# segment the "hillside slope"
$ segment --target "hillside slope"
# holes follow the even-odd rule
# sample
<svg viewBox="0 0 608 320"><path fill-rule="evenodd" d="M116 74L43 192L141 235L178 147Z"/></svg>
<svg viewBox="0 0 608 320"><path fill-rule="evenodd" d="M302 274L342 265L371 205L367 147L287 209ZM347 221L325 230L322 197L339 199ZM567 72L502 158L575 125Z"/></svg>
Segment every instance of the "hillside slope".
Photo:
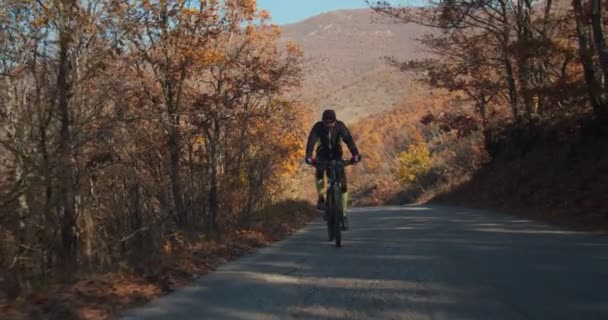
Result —
<svg viewBox="0 0 608 320"><path fill-rule="evenodd" d="M410 93L414 85L409 76L387 65L382 57L393 56L402 60L419 58L425 55L416 39L430 29L412 24L406 25L384 21L369 9L336 11L322 14L297 23L282 26L283 40L293 40L300 44L305 54L305 77L302 89L296 94L315 111L319 111L328 106L334 107L339 113L340 118L347 121L356 120L372 114L391 109L398 102Z"/></svg>
<svg viewBox="0 0 608 320"><path fill-rule="evenodd" d="M534 218L551 223L588 230L608 231L608 198L605 193L608 188L608 138L605 132L599 134L587 120L565 122L551 126L539 127L527 144L518 143L514 134L504 136L494 160L476 173L472 179L455 190L440 197L435 200L454 204L487 208L499 208L517 215Z"/></svg>

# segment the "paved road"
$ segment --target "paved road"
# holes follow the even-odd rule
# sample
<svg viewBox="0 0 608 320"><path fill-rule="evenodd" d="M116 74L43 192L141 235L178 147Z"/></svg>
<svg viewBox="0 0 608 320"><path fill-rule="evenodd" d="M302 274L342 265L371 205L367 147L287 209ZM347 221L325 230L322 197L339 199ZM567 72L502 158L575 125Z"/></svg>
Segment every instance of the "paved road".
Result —
<svg viewBox="0 0 608 320"><path fill-rule="evenodd" d="M320 219L288 239L237 260L198 280L190 286L126 314L123 319L456 319L551 319L608 319L608 237L565 231L496 213L433 205L353 209L351 216L351 231L347 232L341 250L326 241L326 231Z"/></svg>

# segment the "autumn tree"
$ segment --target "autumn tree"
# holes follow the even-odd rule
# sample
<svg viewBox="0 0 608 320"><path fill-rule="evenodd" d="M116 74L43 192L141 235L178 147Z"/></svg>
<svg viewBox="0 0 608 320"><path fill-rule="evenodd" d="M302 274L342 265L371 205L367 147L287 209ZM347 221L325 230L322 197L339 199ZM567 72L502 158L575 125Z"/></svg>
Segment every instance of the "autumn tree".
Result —
<svg viewBox="0 0 608 320"><path fill-rule="evenodd" d="M21 237L16 238L16 245L19 249L14 261L29 260L35 252L40 260L41 267L45 269L56 261L73 270L78 262L78 241L79 231L77 221L86 206L79 202L80 177L84 168L82 164L86 158L86 146L96 135L99 123L104 117L104 106L98 92L105 84L104 64L112 58L111 42L106 33L99 32L107 27L108 7L104 5L94 6L75 1L40 1L32 2L6 1L3 5L2 27L0 31L3 50L1 58L3 62L2 79L2 113L8 116L1 118L3 131L0 137L1 144L9 151L9 171L19 176L14 195L0 195L4 202L2 208L11 208L15 198L19 199L19 225ZM11 210L1 210L9 215L9 222ZM60 246L56 242L56 234L60 239Z"/></svg>
<svg viewBox="0 0 608 320"><path fill-rule="evenodd" d="M488 109L491 102L497 99L502 90L500 77L497 73L497 66L498 60L497 53L491 49L486 48L488 41L493 40L486 34L479 34L473 39L460 29L449 34L440 36L432 35L426 35L420 41L436 58L430 58L404 62L390 59L391 63L397 66L403 71L411 71L421 74L421 80L433 87L446 89L452 92L463 92L472 100L483 124L488 125Z"/></svg>
<svg viewBox="0 0 608 320"><path fill-rule="evenodd" d="M132 69L138 74L141 88L147 97L146 108L153 113L158 113L167 134L166 138L169 156L169 175L171 183L171 196L174 206L174 220L177 225L184 225L186 212L185 212L180 174L181 136L180 127L182 116L184 88L191 68L198 57L206 55L209 43L225 28L237 23L228 15L220 16L220 2L212 1L185 1L130 1L116 4L122 30L128 43Z"/></svg>
<svg viewBox="0 0 608 320"><path fill-rule="evenodd" d="M549 105L551 97L547 92L558 83L563 84L564 74L570 76L571 69L565 67L572 62L572 53L568 48L567 19L561 15L553 14L551 1L546 2L542 11L536 9L536 4L529 0L522 0L513 2L495 1L431 1L426 8L411 8L395 6L388 2L375 2L371 4L377 12L406 23L416 23L435 28L440 32L431 34L421 40L436 58L433 62L424 64L418 63L412 66L431 71L431 77L437 78L437 73L446 74L444 82L430 81L449 89L466 89L466 94L472 98L481 114L489 97L495 96L501 99L494 102L506 101L510 108L514 121L521 124L528 124L538 118L543 105Z"/></svg>
<svg viewBox="0 0 608 320"><path fill-rule="evenodd" d="M200 116L199 127L205 137L204 153L208 167L209 193L209 203L208 212L211 230L216 229L219 201L218 196L221 185L219 176L220 172L238 172L246 160L249 152L256 152L249 148L267 150L257 145L267 143L269 149L274 145L265 141L274 137L264 134L254 142L248 139L252 134L251 130L264 131L263 125L269 125L266 130L273 130L269 123L274 123L276 117L285 116L283 109L294 103L288 101L284 102L277 100L284 92L298 85L301 76L299 64L301 53L298 47L292 43L287 43L285 50L278 50L280 31L278 27L265 23L266 14L247 7L234 13L233 16L242 15L244 21L252 21L247 27L231 29L230 33L219 38L210 52L210 56L201 62L198 75L202 77L195 99L194 110ZM257 24L253 22L254 17L260 20ZM251 188L260 187L251 184Z"/></svg>
<svg viewBox="0 0 608 320"><path fill-rule="evenodd" d="M263 205L273 200L280 190L282 174L293 169L290 165L299 150L299 103L287 97L286 92L299 85L301 52L294 43L281 43L279 28L268 23L268 13L258 10L254 1L7 1L0 12L0 219L0 271L11 276L1 277L2 287L17 295L33 287L31 280L45 281L58 274L69 277L79 272L107 271L122 266L138 266L158 255L170 237L185 230L201 233L205 230L216 233L242 223Z"/></svg>

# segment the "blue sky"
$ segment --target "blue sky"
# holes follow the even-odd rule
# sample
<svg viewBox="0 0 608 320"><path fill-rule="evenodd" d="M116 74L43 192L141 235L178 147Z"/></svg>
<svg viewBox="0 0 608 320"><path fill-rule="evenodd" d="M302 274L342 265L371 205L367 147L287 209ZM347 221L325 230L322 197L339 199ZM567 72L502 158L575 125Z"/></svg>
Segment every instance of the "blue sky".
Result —
<svg viewBox="0 0 608 320"><path fill-rule="evenodd" d="M321 13L336 10L343 9L366 8L367 6L364 0L258 0L258 8L268 10L272 17L272 21L277 24L283 24L296 22Z"/></svg>
<svg viewBox="0 0 608 320"><path fill-rule="evenodd" d="M268 10L271 14L273 23L280 24L286 24L300 21L312 16L331 11L345 9L368 8L365 0L257 0L258 8ZM425 0L389 0L388 2L395 5L408 5L419 6L426 2Z"/></svg>

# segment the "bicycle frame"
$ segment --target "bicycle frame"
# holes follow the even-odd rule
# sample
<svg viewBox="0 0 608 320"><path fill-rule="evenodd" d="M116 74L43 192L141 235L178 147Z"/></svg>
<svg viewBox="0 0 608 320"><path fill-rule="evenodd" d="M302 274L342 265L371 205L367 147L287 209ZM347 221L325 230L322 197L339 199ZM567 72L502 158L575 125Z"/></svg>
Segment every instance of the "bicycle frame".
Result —
<svg viewBox="0 0 608 320"><path fill-rule="evenodd" d="M327 191L326 203L327 223L329 240L335 240L336 246L341 248L341 228L343 221L342 194L341 190L342 188L341 183L337 178L337 169L341 166L345 167L355 163L350 160L333 160L328 162L318 162L314 164L317 166L325 166L325 170L329 169L329 185Z"/></svg>

